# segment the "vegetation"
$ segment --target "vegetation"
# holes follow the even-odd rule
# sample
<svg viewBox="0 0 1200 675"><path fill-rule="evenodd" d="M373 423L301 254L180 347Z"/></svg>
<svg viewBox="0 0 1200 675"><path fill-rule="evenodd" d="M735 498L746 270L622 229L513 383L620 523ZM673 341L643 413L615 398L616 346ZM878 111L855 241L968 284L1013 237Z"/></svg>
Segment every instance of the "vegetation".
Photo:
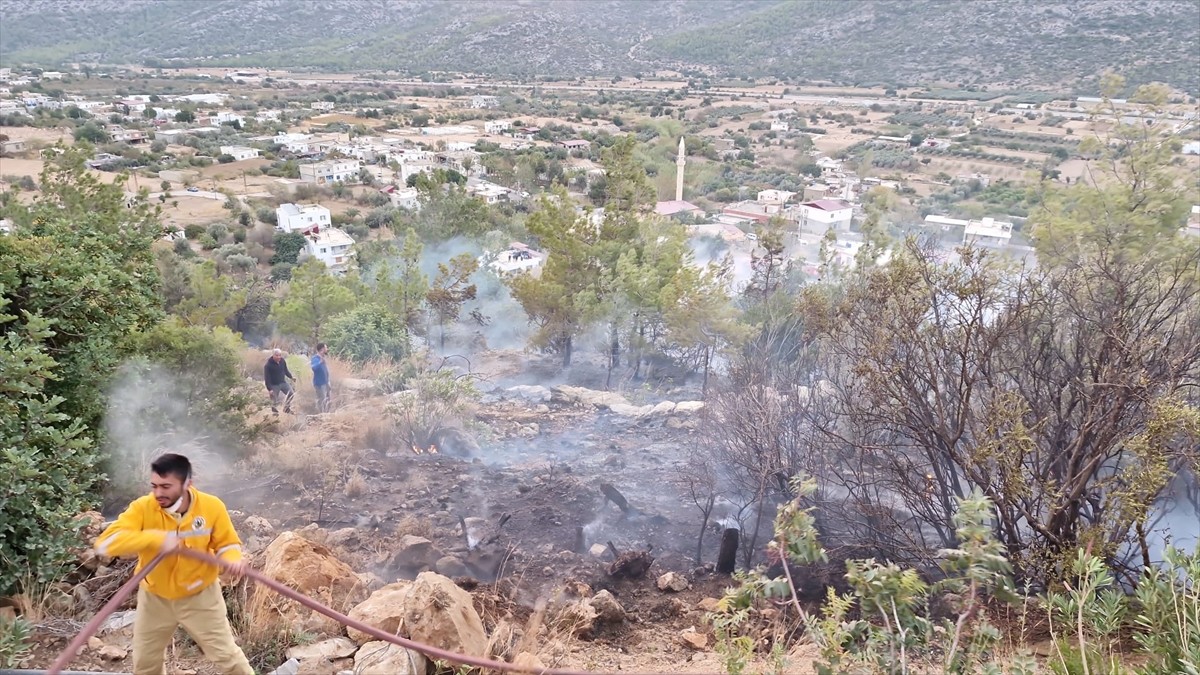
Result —
<svg viewBox="0 0 1200 675"><path fill-rule="evenodd" d="M960 83L961 90L935 90L926 94L950 99L958 92L973 98L995 97L984 89L997 71L1005 73L1005 85L1067 82L1096 91L1095 75L1105 63L1130 63L1128 75L1142 81L1162 81L1195 94L1200 90L1192 44L1176 28L1200 22L1194 4L1183 1L1113 8L1109 3L1077 11L1073 4L1010 0L1002 13L982 3L946 13L937 2L883 1L864 17L852 4L789 0L758 0L749 4L724 0L704 3L676 16L672 3L617 3L599 13L571 2L545 7L535 24L512 20L524 10L519 3L496 3L484 11L461 5L448 12L440 2L419 2L400 15L373 7L366 15L337 13L324 5L312 12L297 7L268 12L230 0L219 1L209 12L199 13L185 0L170 0L135 9L116 2L94 2L70 12L43 12L41 3L11 3L5 8L8 57L14 61L68 62L101 52L111 62L143 62L153 66L199 63L228 66L324 68L335 72L363 68L492 73L528 77L633 74L685 64L716 69L724 76L791 77L842 83L898 84L937 81ZM928 35L988 35L986 41L949 41L930 46ZM824 26L829 39L794 40L811 25ZM317 43L297 46L298 37L324 35ZM1029 30L1011 31L1014 20Z"/></svg>

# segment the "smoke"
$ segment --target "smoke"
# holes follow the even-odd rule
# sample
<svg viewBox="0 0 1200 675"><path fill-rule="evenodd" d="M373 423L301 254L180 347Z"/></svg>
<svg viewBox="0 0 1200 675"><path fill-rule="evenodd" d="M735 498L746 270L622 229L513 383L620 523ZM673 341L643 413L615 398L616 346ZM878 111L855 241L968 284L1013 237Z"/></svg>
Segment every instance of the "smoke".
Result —
<svg viewBox="0 0 1200 675"><path fill-rule="evenodd" d="M689 239L689 244L693 253L695 265L699 267L704 267L710 264L720 264L728 258L731 263L730 275L731 291L736 291L742 288L751 281L753 275L751 250L743 246L730 247L729 243L719 237L709 236L701 236Z"/></svg>
<svg viewBox="0 0 1200 675"><path fill-rule="evenodd" d="M104 420L104 442L108 459L109 497L112 503L126 500L146 492L150 463L161 454L174 452L188 456L193 465L196 483L213 485L227 475L236 455L222 444L219 435L211 432L213 428L188 401L188 390L182 380L156 365L142 360L133 360L121 365L108 392L108 407Z"/></svg>

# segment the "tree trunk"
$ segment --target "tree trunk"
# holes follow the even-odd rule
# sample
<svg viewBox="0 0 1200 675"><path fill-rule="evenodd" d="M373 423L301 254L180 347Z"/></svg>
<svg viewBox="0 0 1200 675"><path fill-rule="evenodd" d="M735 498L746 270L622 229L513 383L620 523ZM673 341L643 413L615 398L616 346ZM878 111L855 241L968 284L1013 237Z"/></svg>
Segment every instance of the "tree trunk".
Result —
<svg viewBox="0 0 1200 675"><path fill-rule="evenodd" d="M571 366L572 350L572 336L566 336L563 345L563 359L562 368L568 368Z"/></svg>
<svg viewBox="0 0 1200 675"><path fill-rule="evenodd" d="M740 535L740 530L733 528L727 528L723 531L717 563L716 570L719 574L731 575L736 570L736 559Z"/></svg>
<svg viewBox="0 0 1200 675"><path fill-rule="evenodd" d="M697 565L702 564L702 552L705 533L715 501L715 495L710 494L703 510L702 524L699 533L697 545L695 561Z"/></svg>

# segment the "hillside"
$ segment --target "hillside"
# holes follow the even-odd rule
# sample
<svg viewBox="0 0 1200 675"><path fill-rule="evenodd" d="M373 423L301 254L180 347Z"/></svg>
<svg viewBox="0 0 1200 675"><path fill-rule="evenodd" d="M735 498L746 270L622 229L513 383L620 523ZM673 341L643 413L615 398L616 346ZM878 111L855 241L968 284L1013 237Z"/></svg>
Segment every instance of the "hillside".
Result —
<svg viewBox="0 0 1200 675"><path fill-rule="evenodd" d="M1060 86L1090 91L1096 74L1110 65L1120 69L1134 82L1160 80L1196 94L1200 91L1200 74L1194 66L1200 47L1200 5L1187 0L1132 3L1104 0L1090 3L1001 0L948 4L931 1L832 2L811 0L712 0L707 2L604 0L501 0L487 3L421 0L354 1L220 0L198 3L187 0L0 0L0 57L6 63L90 60L112 63L172 59L209 64L350 70L394 69L411 71L448 70L523 76L563 76L628 74L666 67L702 67L724 75L783 76L848 83L924 84L935 80L957 85Z"/></svg>

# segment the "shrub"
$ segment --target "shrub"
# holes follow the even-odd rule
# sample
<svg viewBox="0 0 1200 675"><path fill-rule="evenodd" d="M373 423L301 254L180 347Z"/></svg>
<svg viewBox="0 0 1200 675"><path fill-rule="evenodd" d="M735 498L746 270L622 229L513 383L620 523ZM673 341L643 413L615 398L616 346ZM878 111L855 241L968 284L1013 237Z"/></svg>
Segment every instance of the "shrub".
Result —
<svg viewBox="0 0 1200 675"><path fill-rule="evenodd" d="M26 621L21 618L6 619L0 614L0 667L9 668L15 668L21 666L32 647L30 640L32 633L32 626Z"/></svg>
<svg viewBox="0 0 1200 675"><path fill-rule="evenodd" d="M304 248L306 243L303 235L295 232L280 234L274 237L274 246L275 252L270 261L272 265L279 263L284 263L295 264L300 253Z"/></svg>
<svg viewBox="0 0 1200 675"><path fill-rule="evenodd" d="M325 338L331 351L340 357L359 363L382 358L401 359L407 356L410 348L407 328L401 319L381 305L373 304L364 304L333 318L326 327Z"/></svg>
<svg viewBox="0 0 1200 675"><path fill-rule="evenodd" d="M173 244L173 251L181 257L186 258L194 257L197 255L191 246L188 240L184 239L177 239Z"/></svg>
<svg viewBox="0 0 1200 675"><path fill-rule="evenodd" d="M205 233L205 229L202 225L196 224L192 224L185 226L184 231L185 237L189 240L197 240L201 235Z"/></svg>
<svg viewBox="0 0 1200 675"><path fill-rule="evenodd" d="M467 378L458 378L445 370L420 375L412 380L410 389L396 395L394 404L389 407L389 413L396 424L397 434L402 443L418 448L425 449L435 444L442 433L451 429L460 429L472 418L478 393Z"/></svg>
<svg viewBox="0 0 1200 675"><path fill-rule="evenodd" d="M270 276L271 280L277 282L291 280L294 265L291 263L282 262L271 265Z"/></svg>

